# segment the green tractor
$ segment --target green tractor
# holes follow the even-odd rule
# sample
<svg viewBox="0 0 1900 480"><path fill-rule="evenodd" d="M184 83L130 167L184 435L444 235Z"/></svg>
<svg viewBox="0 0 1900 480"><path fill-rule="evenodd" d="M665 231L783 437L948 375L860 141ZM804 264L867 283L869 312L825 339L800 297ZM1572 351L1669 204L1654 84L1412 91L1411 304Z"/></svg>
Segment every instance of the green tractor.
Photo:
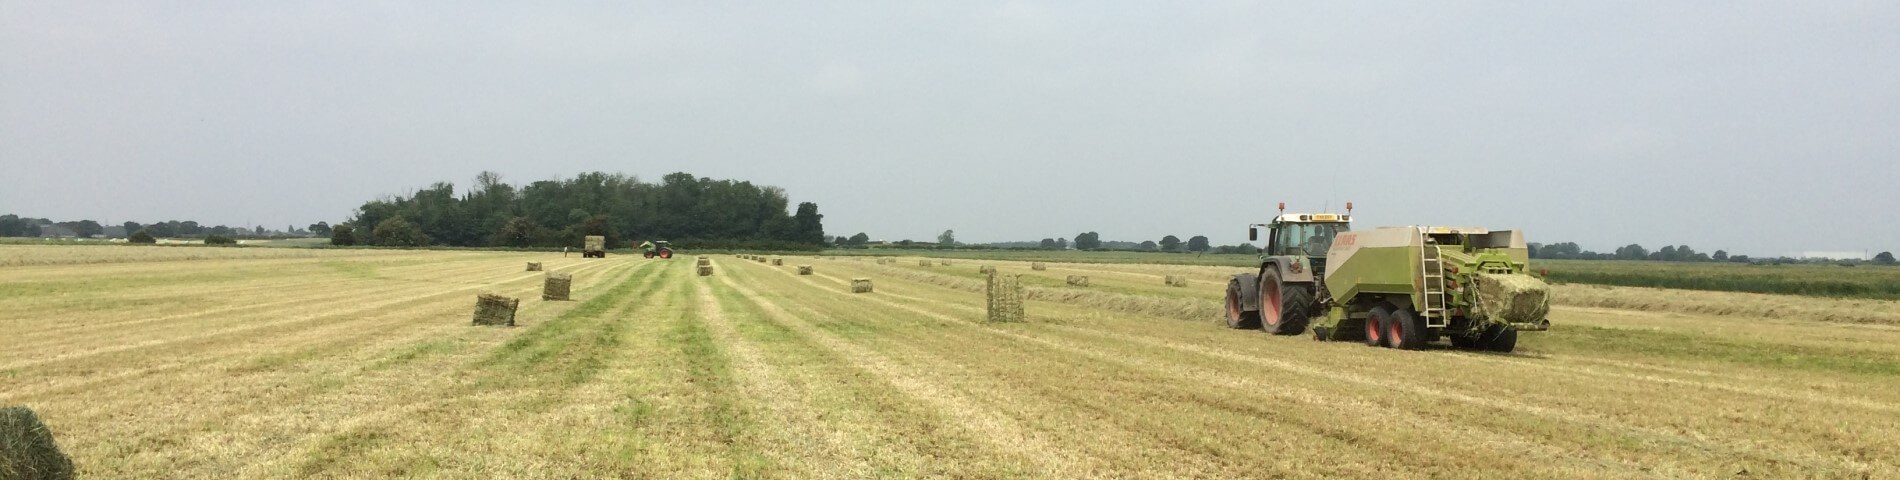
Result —
<svg viewBox="0 0 1900 480"><path fill-rule="evenodd" d="M657 257L663 259L669 259L673 257L673 252L670 248L670 243L663 240L661 241L653 241L645 242L640 246L643 250L643 257L649 259Z"/></svg>
<svg viewBox="0 0 1900 480"><path fill-rule="evenodd" d="M1299 335L1310 327L1316 340L1361 340L1372 346L1418 350L1444 336L1456 347L1504 352L1514 350L1518 332L1548 330L1549 286L1528 273L1528 251L1521 232L1462 227L1384 227L1366 231L1350 230L1350 202L1346 214L1287 214L1283 212L1271 222L1250 227L1250 238L1258 241L1258 227L1267 227L1270 235L1257 272L1234 275L1227 292L1227 325L1233 328L1260 328L1276 335Z"/></svg>

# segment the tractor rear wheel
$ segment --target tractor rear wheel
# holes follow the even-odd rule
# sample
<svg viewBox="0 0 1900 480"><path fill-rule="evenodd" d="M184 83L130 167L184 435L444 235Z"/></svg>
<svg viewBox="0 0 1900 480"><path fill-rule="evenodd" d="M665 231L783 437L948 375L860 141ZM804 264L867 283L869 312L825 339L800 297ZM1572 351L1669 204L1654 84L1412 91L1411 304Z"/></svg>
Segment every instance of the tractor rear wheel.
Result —
<svg viewBox="0 0 1900 480"><path fill-rule="evenodd" d="M1303 333L1310 318L1309 314L1314 304L1312 289L1311 285L1282 283L1278 272L1271 272L1260 283L1260 293L1262 328L1275 335L1297 335Z"/></svg>
<svg viewBox="0 0 1900 480"><path fill-rule="evenodd" d="M669 249L662 249L658 251L658 256L662 259L669 259L673 257L673 252Z"/></svg>
<svg viewBox="0 0 1900 480"><path fill-rule="evenodd" d="M1372 308L1365 320L1365 342L1367 346L1379 347L1388 345L1385 333L1388 327L1386 325L1391 314L1390 307L1381 305Z"/></svg>
<svg viewBox="0 0 1900 480"><path fill-rule="evenodd" d="M1248 310L1247 302L1244 296L1254 290L1254 274L1240 274L1231 279L1226 294L1226 323L1229 328L1238 329L1255 329L1261 327L1261 317L1258 309Z"/></svg>
<svg viewBox="0 0 1900 480"><path fill-rule="evenodd" d="M1422 349L1426 343L1425 329L1421 317L1411 313L1409 309L1396 309L1387 318L1387 341L1391 347L1404 350L1415 350Z"/></svg>

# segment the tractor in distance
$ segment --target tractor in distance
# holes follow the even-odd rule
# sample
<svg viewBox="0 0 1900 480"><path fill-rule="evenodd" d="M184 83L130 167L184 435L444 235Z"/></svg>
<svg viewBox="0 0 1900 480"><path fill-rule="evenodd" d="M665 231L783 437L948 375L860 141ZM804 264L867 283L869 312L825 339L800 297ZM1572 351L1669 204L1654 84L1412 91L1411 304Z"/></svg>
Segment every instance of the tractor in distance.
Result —
<svg viewBox="0 0 1900 480"><path fill-rule="evenodd" d="M604 236L596 235L589 235L584 237L582 253L584 258L604 258L606 253L605 248L606 244Z"/></svg>
<svg viewBox="0 0 1900 480"><path fill-rule="evenodd" d="M1366 231L1351 231L1351 202L1344 213L1286 213L1281 202L1280 213L1270 223L1250 225L1250 239L1258 241L1259 227L1268 227L1268 238L1258 271L1232 276L1226 293L1226 321L1229 328L1259 328L1276 335L1300 335L1310 326L1316 340L1363 340L1367 345L1417 350L1443 336L1460 348L1508 352L1514 350L1518 332L1548 330L1549 286L1528 273L1528 251L1521 232L1462 227L1384 227Z"/></svg>
<svg viewBox="0 0 1900 480"><path fill-rule="evenodd" d="M663 259L669 259L673 257L673 252L670 248L670 242L662 240L660 241L652 241L646 242L641 245L644 257L649 259L657 257Z"/></svg>

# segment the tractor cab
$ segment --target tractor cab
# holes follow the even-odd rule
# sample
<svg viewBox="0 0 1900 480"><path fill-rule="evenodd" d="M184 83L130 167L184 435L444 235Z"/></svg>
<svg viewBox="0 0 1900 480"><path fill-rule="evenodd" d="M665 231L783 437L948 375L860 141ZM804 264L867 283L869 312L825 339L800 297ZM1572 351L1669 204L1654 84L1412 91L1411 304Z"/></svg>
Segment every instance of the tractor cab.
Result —
<svg viewBox="0 0 1900 480"><path fill-rule="evenodd" d="M1284 213L1284 203L1279 203L1281 213L1270 223L1250 225L1249 241L1259 241L1259 227L1267 227L1269 236L1266 246L1261 253L1262 257L1298 256L1324 258L1336 235L1350 230L1350 219L1351 203L1347 204L1347 214L1319 213Z"/></svg>

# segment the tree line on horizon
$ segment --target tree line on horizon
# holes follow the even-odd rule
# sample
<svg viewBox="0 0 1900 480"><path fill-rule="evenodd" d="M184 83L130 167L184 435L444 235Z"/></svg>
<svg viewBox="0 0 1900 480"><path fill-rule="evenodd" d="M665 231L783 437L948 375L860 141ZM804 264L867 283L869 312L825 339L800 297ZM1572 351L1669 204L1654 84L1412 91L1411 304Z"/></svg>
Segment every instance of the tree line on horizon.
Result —
<svg viewBox="0 0 1900 480"><path fill-rule="evenodd" d="M519 186L504 183L498 173L481 172L472 187L458 195L453 183L439 182L408 195L373 199L357 208L349 221L332 228L333 245L500 247L579 247L583 236L603 235L612 249L647 240L667 240L683 248L740 248L814 251L828 243L816 203L799 202L794 213L783 189L749 182L698 177L682 172L665 175L659 183L648 183L628 175L590 172L567 179L537 181Z"/></svg>

